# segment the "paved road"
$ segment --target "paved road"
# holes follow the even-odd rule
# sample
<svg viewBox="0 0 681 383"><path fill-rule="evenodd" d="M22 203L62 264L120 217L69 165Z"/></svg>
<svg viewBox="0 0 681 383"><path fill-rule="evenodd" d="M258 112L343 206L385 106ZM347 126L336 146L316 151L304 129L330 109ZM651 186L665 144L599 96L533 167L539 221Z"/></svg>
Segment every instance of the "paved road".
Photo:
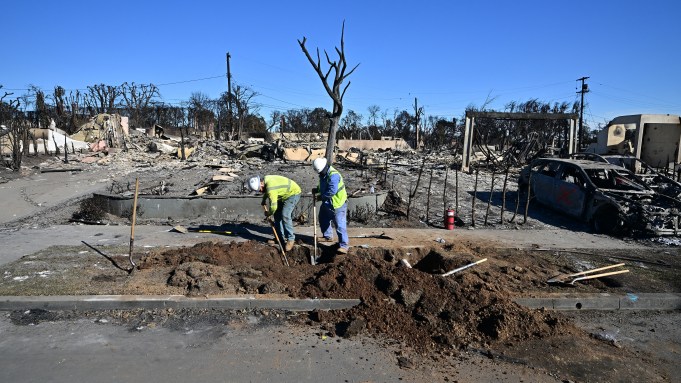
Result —
<svg viewBox="0 0 681 383"><path fill-rule="evenodd" d="M524 366L499 365L478 355L472 355L463 360L454 360L446 373L437 366L416 365L409 370L398 367L396 350L387 348L368 338L354 339L323 338L313 329L292 327L285 325L260 325L257 318L251 316L243 322L220 325L186 325L182 328L172 329L157 327L130 328L111 323L103 323L88 319L69 321L45 322L29 326L12 324L4 314L0 319L0 382L142 382L146 383L195 382L420 382L443 381L445 376L451 381L544 382L555 382L559 381L543 372Z"/></svg>

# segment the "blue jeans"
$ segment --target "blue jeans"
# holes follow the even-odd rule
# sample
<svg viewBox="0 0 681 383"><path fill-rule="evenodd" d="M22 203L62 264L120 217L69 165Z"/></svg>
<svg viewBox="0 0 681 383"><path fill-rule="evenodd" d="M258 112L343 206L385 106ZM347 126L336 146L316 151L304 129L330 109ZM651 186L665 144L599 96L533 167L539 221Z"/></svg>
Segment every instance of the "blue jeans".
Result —
<svg viewBox="0 0 681 383"><path fill-rule="evenodd" d="M274 214L275 227L282 241L295 241L295 236L292 218L293 211L300 198L300 194L291 196L287 199L278 202L278 207Z"/></svg>
<svg viewBox="0 0 681 383"><path fill-rule="evenodd" d="M319 218L320 228L325 238L333 238L333 231L332 222L336 229L339 243L339 247L347 249L349 246L349 240L347 232L347 202L335 210L330 204L322 203L319 214Z"/></svg>

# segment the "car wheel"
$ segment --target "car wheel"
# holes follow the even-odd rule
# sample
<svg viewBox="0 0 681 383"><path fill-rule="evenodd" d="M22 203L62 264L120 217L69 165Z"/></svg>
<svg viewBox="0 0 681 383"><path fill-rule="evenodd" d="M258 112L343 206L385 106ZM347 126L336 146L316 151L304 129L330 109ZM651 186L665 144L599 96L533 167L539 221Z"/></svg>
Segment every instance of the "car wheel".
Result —
<svg viewBox="0 0 681 383"><path fill-rule="evenodd" d="M621 232L623 228L623 222L619 215L618 210L614 206L608 205L598 209L593 219L593 228L597 233L606 234L617 234Z"/></svg>

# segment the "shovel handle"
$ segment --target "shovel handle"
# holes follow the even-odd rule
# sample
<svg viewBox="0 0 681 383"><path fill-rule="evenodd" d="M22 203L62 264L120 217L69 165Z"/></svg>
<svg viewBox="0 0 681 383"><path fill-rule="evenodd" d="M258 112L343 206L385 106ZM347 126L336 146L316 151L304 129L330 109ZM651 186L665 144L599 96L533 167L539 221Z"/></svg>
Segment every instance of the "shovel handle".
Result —
<svg viewBox="0 0 681 383"><path fill-rule="evenodd" d="M276 230L274 224L270 218L271 217L268 217L268 221L272 229L275 239L277 242L282 255L285 262L286 266L290 266L284 249ZM268 212L267 206L263 205L264 212Z"/></svg>
<svg viewBox="0 0 681 383"><path fill-rule="evenodd" d="M571 274L567 277L577 277L583 275L605 270L617 267L623 266L626 264L624 263L618 263L620 264L616 264L599 268L590 270L588 270L572 274Z"/></svg>
<svg viewBox="0 0 681 383"><path fill-rule="evenodd" d="M621 270L617 271L603 273L594 275L590 275L576 278L570 282L568 283L573 284L578 281L602 277L607 276L620 274L630 272L628 271L630 270L626 269L625 270Z"/></svg>
<svg viewBox="0 0 681 383"><path fill-rule="evenodd" d="M472 263L458 268L442 274L442 276L448 276L468 268L476 265L483 262L487 261L487 257Z"/></svg>
<svg viewBox="0 0 681 383"><path fill-rule="evenodd" d="M311 255L311 264L315 266L317 258L318 253L317 236L317 220L316 199L316 195L313 193L312 197L313 201L313 219L314 241L314 252L312 257Z"/></svg>

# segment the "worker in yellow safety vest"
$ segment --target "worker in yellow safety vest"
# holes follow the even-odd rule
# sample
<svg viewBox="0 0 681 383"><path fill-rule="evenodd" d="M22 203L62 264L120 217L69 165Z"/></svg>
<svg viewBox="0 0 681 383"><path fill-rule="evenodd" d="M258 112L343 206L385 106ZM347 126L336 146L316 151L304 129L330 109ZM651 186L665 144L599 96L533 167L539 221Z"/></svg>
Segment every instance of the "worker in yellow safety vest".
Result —
<svg viewBox="0 0 681 383"><path fill-rule="evenodd" d="M338 238L338 245L337 252L340 254L347 254L349 247L349 241L347 231L347 194L342 176L338 171L329 164L325 158L318 158L313 161L313 168L319 177L319 184L317 188L313 190L313 194L318 195L322 203L319 212L319 218L320 228L324 237L323 241L329 242L333 241L333 231L332 222L335 227Z"/></svg>
<svg viewBox="0 0 681 383"><path fill-rule="evenodd" d="M287 177L276 175L266 175L262 178L259 176L253 176L249 178L248 185L251 190L256 192L263 193L262 205L266 207L265 216L274 218L275 227L281 240L285 242L285 251L291 251L295 243L295 235L292 218L293 211L300 198L301 193L301 189L297 183ZM269 205L266 203L269 199Z"/></svg>

